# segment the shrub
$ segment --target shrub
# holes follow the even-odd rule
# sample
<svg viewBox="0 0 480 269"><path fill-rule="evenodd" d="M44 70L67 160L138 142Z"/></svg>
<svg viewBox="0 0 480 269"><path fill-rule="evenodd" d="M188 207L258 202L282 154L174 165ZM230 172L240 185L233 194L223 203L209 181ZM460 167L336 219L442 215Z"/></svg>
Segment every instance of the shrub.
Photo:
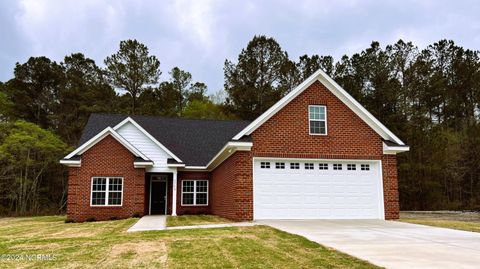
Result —
<svg viewBox="0 0 480 269"><path fill-rule="evenodd" d="M137 212L138 213L135 213L131 216L134 218L140 218L141 216L141 214Z"/></svg>

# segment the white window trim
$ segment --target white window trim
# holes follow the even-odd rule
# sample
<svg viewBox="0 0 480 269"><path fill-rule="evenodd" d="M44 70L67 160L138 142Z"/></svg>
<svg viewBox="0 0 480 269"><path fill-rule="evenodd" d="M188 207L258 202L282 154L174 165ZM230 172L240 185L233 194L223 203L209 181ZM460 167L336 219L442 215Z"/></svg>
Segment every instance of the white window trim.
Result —
<svg viewBox="0 0 480 269"><path fill-rule="evenodd" d="M209 204L209 180L205 179L184 179L182 180L181 193L181 206L208 206ZM206 191L207 197L207 203L205 204L196 204L196 199L197 191L196 187L197 181L206 181L207 183L207 193ZM184 190L183 186L185 181L194 181L194 191L192 192L185 192L188 193L193 193L193 204L184 204L183 199ZM202 193L206 193L204 192L199 192Z"/></svg>
<svg viewBox="0 0 480 269"><path fill-rule="evenodd" d="M312 135L327 136L328 134L327 108L325 105L309 105L308 108L308 121L309 135ZM325 118L324 120L316 119L311 119L310 116L310 107L323 107L325 112ZM324 134L318 133L311 133L311 121L325 122L325 132Z"/></svg>
<svg viewBox="0 0 480 269"><path fill-rule="evenodd" d="M91 178L91 182L90 201L90 206L93 207L119 207L123 206L124 188L124 179L123 177L113 176L95 176ZM105 204L103 205L93 205L93 182L94 178L106 178L106 188L105 193L106 191L105 200ZM109 194L109 190L110 178L120 178L121 180L122 185L121 196L121 201L120 205L109 205L108 202Z"/></svg>

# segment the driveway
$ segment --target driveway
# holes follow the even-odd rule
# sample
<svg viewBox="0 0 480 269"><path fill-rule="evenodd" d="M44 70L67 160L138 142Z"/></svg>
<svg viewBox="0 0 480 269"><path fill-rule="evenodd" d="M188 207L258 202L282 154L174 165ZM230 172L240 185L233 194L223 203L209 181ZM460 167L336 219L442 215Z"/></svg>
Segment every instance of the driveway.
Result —
<svg viewBox="0 0 480 269"><path fill-rule="evenodd" d="M476 233L404 223L393 221L369 220L263 220L256 223L265 224L290 233L301 235L314 242L330 247L380 266L388 268L480 268L480 233Z"/></svg>

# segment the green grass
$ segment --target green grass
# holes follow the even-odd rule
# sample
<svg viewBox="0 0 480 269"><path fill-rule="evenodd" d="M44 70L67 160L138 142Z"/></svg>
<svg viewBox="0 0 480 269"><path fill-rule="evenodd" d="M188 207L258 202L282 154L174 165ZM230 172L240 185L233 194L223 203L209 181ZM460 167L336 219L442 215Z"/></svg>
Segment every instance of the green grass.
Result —
<svg viewBox="0 0 480 269"><path fill-rule="evenodd" d="M400 219L400 221L405 222L417 224L433 226L447 228L467 231L476 232L480 232L480 223L476 222L460 221L451 220L425 219Z"/></svg>
<svg viewBox="0 0 480 269"><path fill-rule="evenodd" d="M453 214L443 213L413 213L409 212L407 213L401 213L400 221L405 222L424 225L440 227L461 230L475 232L480 232L480 214L472 213L457 213Z"/></svg>
<svg viewBox="0 0 480 269"><path fill-rule="evenodd" d="M167 216L167 227L183 226L200 225L211 224L230 223L231 221L227 219L212 215L184 215L180 216Z"/></svg>
<svg viewBox="0 0 480 269"><path fill-rule="evenodd" d="M266 226L178 230L126 233L127 229L138 220L134 219L87 223L64 223L65 218L61 216L47 216L49 217L9 218L0 219L0 268L169 268L376 268L375 266L347 255L314 243L302 237L282 232ZM54 255L54 260L47 261L35 260L6 261L6 254L26 255L39 254Z"/></svg>

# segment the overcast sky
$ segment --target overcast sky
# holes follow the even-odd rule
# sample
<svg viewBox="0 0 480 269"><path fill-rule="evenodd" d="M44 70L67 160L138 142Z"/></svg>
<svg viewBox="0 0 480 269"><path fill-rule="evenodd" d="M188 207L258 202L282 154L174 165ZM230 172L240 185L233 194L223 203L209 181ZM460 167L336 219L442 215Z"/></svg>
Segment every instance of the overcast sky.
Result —
<svg viewBox="0 0 480 269"><path fill-rule="evenodd" d="M367 47L374 40L381 42L382 46L402 39L413 42L421 48L440 39L452 39L459 45L476 50L480 50L480 1L444 1L436 0L414 1L406 0L386 1L326 0L264 1L258 0L226 1L205 0L180 1L138 0L134 1L110 0L0 0L0 81L5 81L13 77L13 69L16 62L24 63L30 56L45 56L60 62L65 55L80 51L103 67L103 59L116 51L121 40L136 39L145 44L161 60L162 80L168 79L168 72L172 67L177 66L192 73L194 80L206 82L212 94L223 87L223 66L225 59L236 60L240 51L254 35L262 34L274 37L293 59L304 54L333 55L336 59L345 54L350 55Z"/></svg>

